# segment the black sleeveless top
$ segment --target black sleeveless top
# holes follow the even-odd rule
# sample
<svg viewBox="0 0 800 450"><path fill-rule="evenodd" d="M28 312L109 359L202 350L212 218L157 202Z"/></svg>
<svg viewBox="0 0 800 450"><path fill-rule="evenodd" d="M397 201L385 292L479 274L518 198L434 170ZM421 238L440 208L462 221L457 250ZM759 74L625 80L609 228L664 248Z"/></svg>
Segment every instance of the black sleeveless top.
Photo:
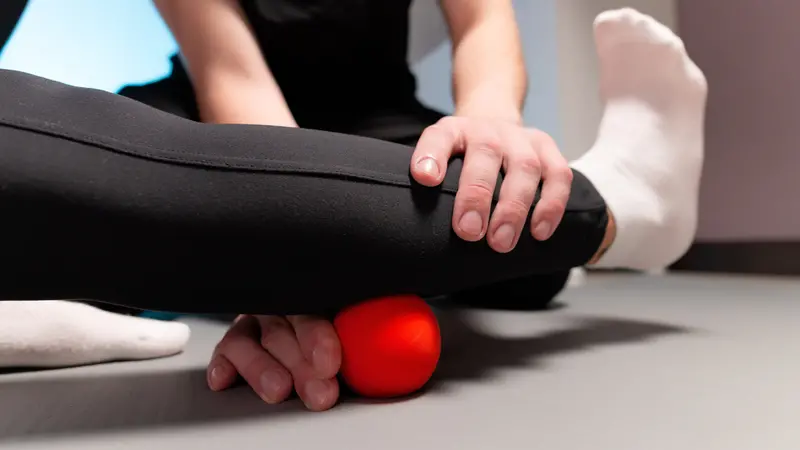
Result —
<svg viewBox="0 0 800 450"><path fill-rule="evenodd" d="M416 83L408 65L409 12L412 0L239 0L259 42L263 55L295 115L312 111L316 114L342 114L344 109L376 110L387 106L398 107L415 102Z"/></svg>

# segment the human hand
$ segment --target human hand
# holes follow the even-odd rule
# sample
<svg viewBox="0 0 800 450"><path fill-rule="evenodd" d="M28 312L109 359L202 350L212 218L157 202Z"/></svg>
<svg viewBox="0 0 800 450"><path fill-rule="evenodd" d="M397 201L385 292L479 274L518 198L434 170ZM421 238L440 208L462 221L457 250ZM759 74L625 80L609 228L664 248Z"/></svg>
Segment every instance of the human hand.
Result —
<svg viewBox="0 0 800 450"><path fill-rule="evenodd" d="M266 403L275 404L285 401L295 390L308 409L319 411L331 408L339 398L339 386L336 377L341 365L341 349L338 337L331 322L320 317L308 316L290 316L240 315L235 321L215 349L207 373L208 384L212 390L219 391L231 387L239 374Z"/></svg>
<svg viewBox="0 0 800 450"><path fill-rule="evenodd" d="M551 137L540 130L523 128L511 122L450 116L444 118L424 131L412 156L411 172L416 181L426 186L436 186L442 183L450 157L464 153L464 161L455 202L452 227L457 235L466 241L477 241L486 236L489 244L494 250L503 253L511 251L516 245L524 227L540 181L544 181L540 198L533 212L530 231L537 240L547 240L561 222L570 193L572 180L572 171ZM491 213L493 196L501 168L505 174L495 211Z"/></svg>

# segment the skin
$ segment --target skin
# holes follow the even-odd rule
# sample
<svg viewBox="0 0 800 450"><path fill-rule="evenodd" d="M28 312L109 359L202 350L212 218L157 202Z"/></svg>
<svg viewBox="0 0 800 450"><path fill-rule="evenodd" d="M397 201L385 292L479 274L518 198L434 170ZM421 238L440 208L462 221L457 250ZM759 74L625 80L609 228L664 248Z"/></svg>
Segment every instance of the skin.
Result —
<svg viewBox="0 0 800 450"><path fill-rule="evenodd" d="M178 43L183 61L192 80L202 121L210 123L241 123L295 127L297 126L286 102L260 51L258 43L237 0L154 0L155 5Z"/></svg>
<svg viewBox="0 0 800 450"><path fill-rule="evenodd" d="M453 92L456 106L455 113L425 130L410 160L412 177L425 186L436 186L442 182L451 156L464 153L464 163L453 215L454 233L468 241L486 240L496 252L511 252L523 232L530 232L538 240L547 240L561 221L570 191L572 172L548 134L522 127L522 105L526 94L527 80L520 39L511 0L440 0L453 45ZM153 0L176 39L195 89L202 121L214 123L243 123L297 127L296 123L236 0ZM281 403L295 391L310 410L325 410L336 404L340 389L336 378L341 362L341 348L334 329L329 320L312 316L245 316L239 316L215 349L208 370L208 384L212 390L225 390L241 376L266 403ZM505 177L494 213L489 214L499 170L503 169ZM532 212L531 208L539 181L543 181L541 200ZM530 230L523 230L528 214L533 214Z"/></svg>

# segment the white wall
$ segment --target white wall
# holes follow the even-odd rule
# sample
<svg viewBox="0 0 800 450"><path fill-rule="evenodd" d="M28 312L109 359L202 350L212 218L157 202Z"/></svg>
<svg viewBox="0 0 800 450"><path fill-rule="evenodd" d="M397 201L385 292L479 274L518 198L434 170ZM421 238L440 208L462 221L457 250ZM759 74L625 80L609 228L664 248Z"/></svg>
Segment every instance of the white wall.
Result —
<svg viewBox="0 0 800 450"><path fill-rule="evenodd" d="M562 152L571 160L583 154L594 142L598 125L603 111L603 106L598 94L598 67L593 37L593 23L596 16L606 10L627 7L631 7L650 15L675 30L677 22L677 11L676 0L555 0L557 23L555 38L557 45L559 120L561 131L559 143Z"/></svg>
<svg viewBox="0 0 800 450"><path fill-rule="evenodd" d="M703 242L797 242L800 238L800 219L798 175L800 160L798 119L800 115L800 26L800 1L762 0L680 0L681 28L687 48L694 60L704 71L710 85L706 121L706 153L700 199L700 216L697 240Z"/></svg>

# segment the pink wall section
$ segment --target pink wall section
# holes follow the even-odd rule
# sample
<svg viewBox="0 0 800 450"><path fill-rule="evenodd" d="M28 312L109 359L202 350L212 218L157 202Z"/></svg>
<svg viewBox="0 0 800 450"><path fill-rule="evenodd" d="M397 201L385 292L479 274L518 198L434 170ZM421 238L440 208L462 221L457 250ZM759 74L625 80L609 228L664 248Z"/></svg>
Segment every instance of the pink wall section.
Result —
<svg viewBox="0 0 800 450"><path fill-rule="evenodd" d="M679 31L692 57L705 72L709 82L709 100L706 130L707 155L701 198L701 211L698 241L729 241L800 240L800 1L774 0L679 0Z"/></svg>

